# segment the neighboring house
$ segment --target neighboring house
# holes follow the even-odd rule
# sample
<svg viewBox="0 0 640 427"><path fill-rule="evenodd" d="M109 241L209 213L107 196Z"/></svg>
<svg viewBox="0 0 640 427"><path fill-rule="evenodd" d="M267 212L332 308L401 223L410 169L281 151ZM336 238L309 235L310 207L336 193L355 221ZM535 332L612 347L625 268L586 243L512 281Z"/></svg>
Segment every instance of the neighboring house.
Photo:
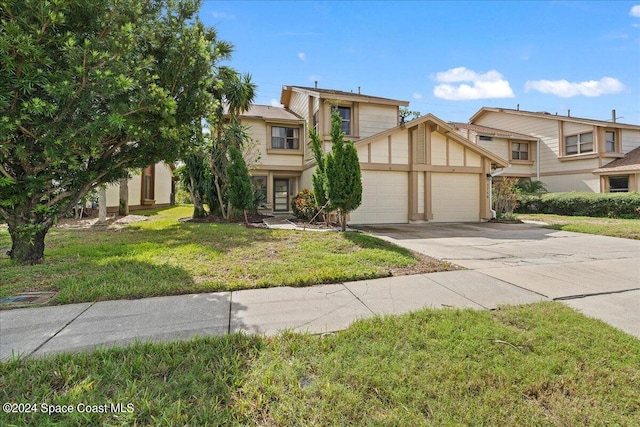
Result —
<svg viewBox="0 0 640 427"><path fill-rule="evenodd" d="M637 154L630 155L640 144L640 126L609 121L603 121L539 112L484 107L472 116L468 124L452 123L457 132L479 145L508 160L510 166L504 170L503 176L536 179L544 182L549 192L574 191L608 192L638 189L637 172L640 168Z"/></svg>
<svg viewBox="0 0 640 427"><path fill-rule="evenodd" d="M143 169L140 173L135 174L128 180L128 202L130 210L147 209L157 207L162 207L169 206L174 204L175 186L175 182L173 174L173 167L163 162L159 162L154 165ZM119 208L119 184L112 184L107 186L107 211L110 213L117 213Z"/></svg>
<svg viewBox="0 0 640 427"><path fill-rule="evenodd" d="M507 167L506 160L477 145L455 132L450 125L430 114L407 123L399 123L399 108L408 105L406 101L370 96L359 93L295 86L283 86L281 101L285 108L255 105L241 117L242 123L248 126L250 135L259 145L261 152L259 164L252 171L254 186L265 192L267 210L275 212L290 212L290 198L303 188L312 188L311 180L315 167L308 136L309 127L315 129L322 139L325 153L331 150L330 135L332 109L338 111L347 140L354 141L361 162L363 189L362 205L350 214L349 224L376 223L406 223L410 221L476 221L492 218L489 203L489 181L487 177L493 166Z"/></svg>
<svg viewBox="0 0 640 427"><path fill-rule="evenodd" d="M629 152L623 158L617 159L612 162L607 164L603 167L594 170L593 173L599 176L600 180L600 187L603 192L621 192L640 191L640 146Z"/></svg>

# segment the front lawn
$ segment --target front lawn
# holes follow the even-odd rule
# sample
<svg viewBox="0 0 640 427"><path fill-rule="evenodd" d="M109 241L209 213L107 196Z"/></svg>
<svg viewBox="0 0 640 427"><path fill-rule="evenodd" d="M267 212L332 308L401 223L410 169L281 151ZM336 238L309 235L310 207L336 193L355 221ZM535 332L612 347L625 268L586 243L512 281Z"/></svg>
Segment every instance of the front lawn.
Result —
<svg viewBox="0 0 640 427"><path fill-rule="evenodd" d="M561 230L616 237L632 239L640 239L640 219L624 219L608 218L573 216L567 216L547 214L517 214L517 219L524 220L540 221L548 224L549 228Z"/></svg>
<svg viewBox="0 0 640 427"><path fill-rule="evenodd" d="M167 209L143 212L150 219L115 230L98 227L76 229L56 228L50 231L46 240L45 265L21 266L14 263L5 255L0 255L0 297L12 296L24 291L58 291L52 304L62 304L101 300L119 299L280 286L300 286L356 280L419 272L441 271L455 267L411 252L370 236L358 233L308 232L246 228L240 224L198 223L180 222L178 218L190 216L192 209L186 205ZM11 247L9 235L6 229L0 229L0 248Z"/></svg>
<svg viewBox="0 0 640 427"><path fill-rule="evenodd" d="M167 344L143 344L76 355L60 355L39 359L21 359L0 364L0 397L3 403L27 404L31 413L0 413L0 425L188 425L338 426L342 425L437 426L477 425L498 426L527 426L640 425L640 341L597 320L589 319L559 303L549 302L516 307L503 307L494 311L453 310L423 310L402 316L378 317L357 322L347 330L329 335L286 334L271 338L238 334ZM71 413L47 415L42 410L71 408Z"/></svg>

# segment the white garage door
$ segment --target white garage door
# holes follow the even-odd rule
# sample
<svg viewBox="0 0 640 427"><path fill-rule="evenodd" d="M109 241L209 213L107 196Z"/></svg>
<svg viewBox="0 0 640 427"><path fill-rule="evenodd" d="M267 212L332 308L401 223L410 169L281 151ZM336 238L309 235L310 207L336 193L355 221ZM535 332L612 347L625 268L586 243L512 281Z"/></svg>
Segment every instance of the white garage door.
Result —
<svg viewBox="0 0 640 427"><path fill-rule="evenodd" d="M363 194L361 206L350 214L349 224L403 223L408 223L408 174L404 172L378 171L362 171Z"/></svg>
<svg viewBox="0 0 640 427"><path fill-rule="evenodd" d="M479 181L480 175L476 174L446 173L432 173L431 177L432 183L432 201L433 221L440 222L452 222L479 221L480 217L479 213L480 209L480 192Z"/></svg>

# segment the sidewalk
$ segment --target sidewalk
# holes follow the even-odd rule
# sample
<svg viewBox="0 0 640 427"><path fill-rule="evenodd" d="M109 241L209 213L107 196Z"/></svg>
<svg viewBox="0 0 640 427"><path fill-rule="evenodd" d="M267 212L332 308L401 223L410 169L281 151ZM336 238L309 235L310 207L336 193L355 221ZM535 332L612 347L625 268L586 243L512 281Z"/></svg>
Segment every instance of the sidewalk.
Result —
<svg viewBox="0 0 640 427"><path fill-rule="evenodd" d="M96 347L128 344L137 341L155 341L188 339L194 336L222 335L239 331L270 335L286 329L316 333L331 332L344 329L357 319L386 314L400 314L425 307L440 308L451 307L481 309L493 309L502 304L523 304L546 300L548 298L476 271L464 270L377 279L301 288L286 287L114 301L0 311L0 359L7 359L14 355L37 356L66 351L75 352L89 350Z"/></svg>

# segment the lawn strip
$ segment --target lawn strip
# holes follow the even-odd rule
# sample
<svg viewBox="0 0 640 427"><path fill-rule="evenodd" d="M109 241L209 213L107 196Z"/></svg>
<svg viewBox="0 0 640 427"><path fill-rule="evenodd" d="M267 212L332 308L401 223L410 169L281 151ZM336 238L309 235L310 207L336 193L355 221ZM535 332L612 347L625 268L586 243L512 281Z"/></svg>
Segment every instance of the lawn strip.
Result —
<svg viewBox="0 0 640 427"><path fill-rule="evenodd" d="M133 411L81 414L77 410L71 414L0 414L0 425L43 425L57 422L67 425L265 425L270 426L325 425L640 425L640 410L637 387L640 378L640 341L601 322L585 317L559 303L542 303L487 311L427 309L401 316L378 317L357 322L347 330L327 335L285 334L270 338L233 335L166 344L145 344L75 355L60 355L37 359L22 359L0 364L0 396L3 402L35 402L50 405L100 405L113 403L132 404Z"/></svg>

